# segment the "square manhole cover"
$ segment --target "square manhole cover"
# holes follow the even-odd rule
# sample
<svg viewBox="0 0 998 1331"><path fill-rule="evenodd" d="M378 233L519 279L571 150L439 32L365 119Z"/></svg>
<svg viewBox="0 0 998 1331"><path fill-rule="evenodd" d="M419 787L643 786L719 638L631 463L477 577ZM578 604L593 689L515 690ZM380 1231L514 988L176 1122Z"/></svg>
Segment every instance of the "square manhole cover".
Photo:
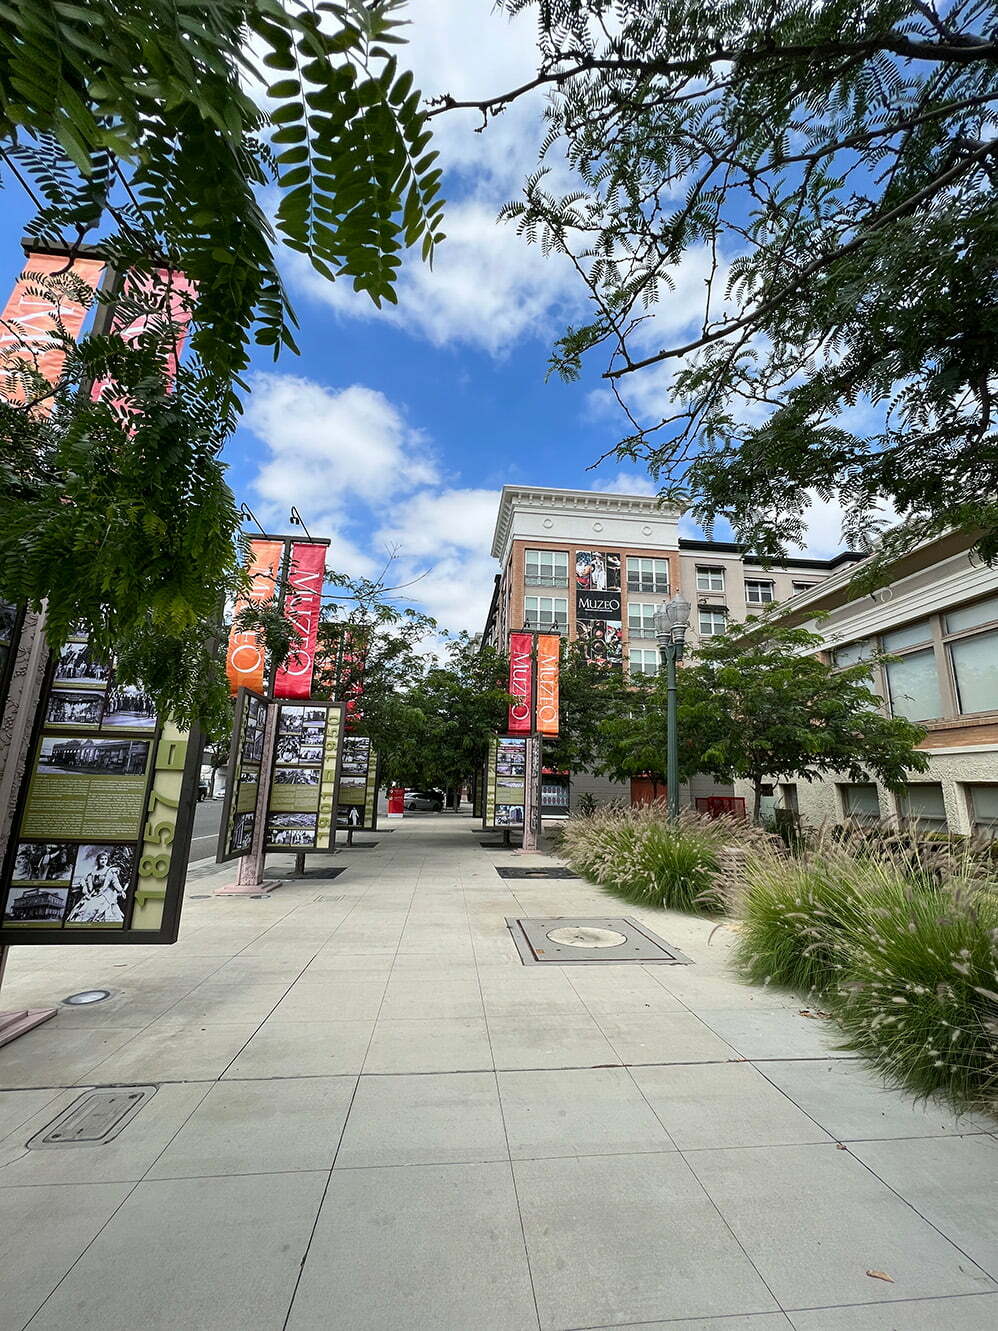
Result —
<svg viewBox="0 0 998 1331"><path fill-rule="evenodd" d="M591 964L633 962L641 964L692 964L683 953L629 917L601 917L595 918L557 917L542 919L508 917L506 921L524 964L542 964L552 962L560 964L579 963Z"/></svg>
<svg viewBox="0 0 998 1331"><path fill-rule="evenodd" d="M156 1092L158 1087L154 1085L109 1088L90 1091L84 1094L26 1143L28 1149L55 1148L104 1144L114 1139L132 1118Z"/></svg>
<svg viewBox="0 0 998 1331"><path fill-rule="evenodd" d="M567 868L555 867L542 867L496 866L496 871L501 878L508 879L571 879L578 880L579 876Z"/></svg>

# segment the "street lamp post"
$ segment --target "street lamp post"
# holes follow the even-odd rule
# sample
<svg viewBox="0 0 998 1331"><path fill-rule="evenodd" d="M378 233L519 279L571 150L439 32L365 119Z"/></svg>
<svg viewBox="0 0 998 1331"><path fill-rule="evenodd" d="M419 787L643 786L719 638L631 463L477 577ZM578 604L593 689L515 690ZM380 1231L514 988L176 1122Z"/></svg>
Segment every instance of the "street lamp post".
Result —
<svg viewBox="0 0 998 1331"><path fill-rule="evenodd" d="M658 641L660 664L666 671L667 685L667 788L670 817L678 818L679 812L678 748L676 698L676 664L683 656L685 638L690 616L691 605L679 593L669 602L660 606L654 616L655 634Z"/></svg>

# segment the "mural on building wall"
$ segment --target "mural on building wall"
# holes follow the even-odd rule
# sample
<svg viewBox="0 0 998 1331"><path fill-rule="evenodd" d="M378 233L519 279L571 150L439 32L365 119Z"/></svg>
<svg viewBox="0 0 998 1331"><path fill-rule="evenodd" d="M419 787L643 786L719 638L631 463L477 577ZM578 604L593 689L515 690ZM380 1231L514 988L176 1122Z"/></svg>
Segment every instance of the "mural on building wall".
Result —
<svg viewBox="0 0 998 1331"><path fill-rule="evenodd" d="M621 586L621 557L619 553L579 550L576 555L576 586L578 590L596 591L619 590Z"/></svg>
<svg viewBox="0 0 998 1331"><path fill-rule="evenodd" d="M622 663L622 646L621 554L615 552L595 551L578 551L576 557L576 638L581 645L586 659L594 664L613 666Z"/></svg>
<svg viewBox="0 0 998 1331"><path fill-rule="evenodd" d="M593 620L589 621L579 620L577 624L577 640L581 645L586 660L594 664L612 666L622 664L622 621Z"/></svg>

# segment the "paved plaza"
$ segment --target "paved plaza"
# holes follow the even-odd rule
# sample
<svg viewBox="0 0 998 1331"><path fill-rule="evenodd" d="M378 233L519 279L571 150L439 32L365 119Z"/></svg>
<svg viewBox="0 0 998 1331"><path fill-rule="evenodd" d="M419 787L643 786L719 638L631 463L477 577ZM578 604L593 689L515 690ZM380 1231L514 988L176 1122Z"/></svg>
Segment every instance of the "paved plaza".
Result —
<svg viewBox="0 0 998 1331"><path fill-rule="evenodd" d="M803 998L741 986L725 966L732 933L701 919L621 905L580 880L500 879L495 865L555 865L554 859L483 848L468 816L414 816L371 838L378 846L310 859L311 875L258 900L210 896L234 872L205 863L191 870L180 941L174 948L13 948L2 1005L38 1007L85 987L107 986L115 996L89 1009L62 1008L55 1020L0 1051L0 1323L6 1331L330 1331L541 1331L638 1326L647 1331L989 1331L998 1325L998 1139L995 1121L912 1103L835 1049L834 1032ZM633 916L685 952L692 965L522 965L505 918ZM89 1086L151 1084L159 1089L110 1144L27 1150L24 1144Z"/></svg>

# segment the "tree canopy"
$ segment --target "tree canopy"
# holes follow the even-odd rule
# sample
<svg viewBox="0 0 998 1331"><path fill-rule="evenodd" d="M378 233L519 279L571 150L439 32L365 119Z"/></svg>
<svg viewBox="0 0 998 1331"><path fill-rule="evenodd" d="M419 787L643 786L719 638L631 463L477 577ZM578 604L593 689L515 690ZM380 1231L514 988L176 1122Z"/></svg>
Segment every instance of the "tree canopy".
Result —
<svg viewBox="0 0 998 1331"><path fill-rule="evenodd" d="M841 499L847 537L862 548L876 528L880 500L909 521L889 538L895 547L951 525L976 531L981 554L998 555L998 458L994 422L998 278L996 236L998 53L995 7L987 1L830 0L504 0L512 13L536 7L540 38L537 76L517 88L488 90L481 101L440 98L433 114L473 105L487 121L519 97L544 90L548 131L539 167L505 213L528 239L573 259L591 306L591 317L557 342L552 367L570 379L595 349L606 358L606 376L632 417L619 456L646 459L667 496L690 496L698 521L726 517L749 547L772 556L804 536L804 512L813 493ZM641 397L657 401L645 414L629 407L629 376L652 375ZM574 178L565 183L563 153Z"/></svg>
<svg viewBox="0 0 998 1331"><path fill-rule="evenodd" d="M761 783L765 780L793 779L811 781L839 772L860 783L875 775L893 790L905 784L908 771L926 771L927 755L915 749L925 730L906 719L883 715L880 699L870 690L869 661L843 668L833 667L816 653L822 639L806 630L753 620L701 642L694 657L677 674L677 711L680 775L682 781L703 772L725 782L744 778L755 786L754 816L758 816ZM618 778L649 772L659 776L666 772L664 679L636 690L631 715L607 725L604 767Z"/></svg>

